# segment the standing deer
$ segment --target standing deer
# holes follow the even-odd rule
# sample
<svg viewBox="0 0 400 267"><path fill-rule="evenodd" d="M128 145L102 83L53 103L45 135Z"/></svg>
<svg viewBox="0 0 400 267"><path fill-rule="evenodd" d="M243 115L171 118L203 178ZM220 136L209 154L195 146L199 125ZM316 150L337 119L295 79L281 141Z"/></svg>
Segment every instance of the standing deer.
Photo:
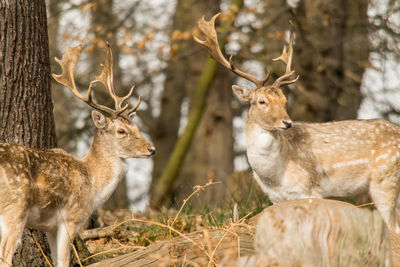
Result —
<svg viewBox="0 0 400 267"><path fill-rule="evenodd" d="M126 158L147 158L155 153L154 147L143 137L135 123L131 120L140 103L140 98L134 107L128 108L134 85L126 96L120 97L116 95L113 87L112 54L109 45L106 54L106 59L101 74L92 81L88 89L88 97L83 97L76 87L73 74L76 63L81 53L82 45L74 48L68 47L61 60L56 59L62 69L62 74L58 75L53 74L54 79L70 89L74 95L95 109L92 113L92 118L97 129L89 153L80 160L60 149L39 150L26 147L22 145L5 143L0 144L0 228L1 232L0 255L0 266L11 266L13 254L21 237L24 226L45 231L50 245L52 259L56 266L69 266L70 252L70 246L78 229L86 221L93 211L102 205L110 196L127 171ZM106 88L115 102L115 110L102 105L97 104L92 101L92 86L96 83L102 83Z"/></svg>
<svg viewBox="0 0 400 267"><path fill-rule="evenodd" d="M269 73L263 81L234 67L231 56L228 62L219 48L215 26L215 21L219 14L208 21L203 19L198 22L199 28L206 38L204 41L194 37L197 42L207 47L211 56L229 70L255 84L256 90L250 90L246 87L233 85L232 89L238 98L250 105L247 115L245 128L246 136L247 155L254 174L254 178L273 203L294 199L307 198L348 197L368 193L390 229L400 232L396 211L399 190L400 168L400 127L382 119L370 120L355 120L321 123L293 123L287 113L286 108L287 99L281 91L281 86L295 83L299 77L289 80L295 74L291 68L293 49L293 36L292 25L290 25L290 33L289 48L284 47L282 55L272 61L281 61L286 64L286 72L274 81L271 85L267 85Z"/></svg>

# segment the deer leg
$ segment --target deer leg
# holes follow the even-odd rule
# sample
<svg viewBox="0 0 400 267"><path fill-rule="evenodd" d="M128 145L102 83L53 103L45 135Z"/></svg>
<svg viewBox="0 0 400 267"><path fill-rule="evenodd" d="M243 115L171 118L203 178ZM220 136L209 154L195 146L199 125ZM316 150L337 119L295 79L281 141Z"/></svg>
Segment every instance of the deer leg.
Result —
<svg viewBox="0 0 400 267"><path fill-rule="evenodd" d="M70 244L72 244L76 233L76 224L74 223L69 223L64 221L59 225L57 233L57 262L56 266L59 267L68 267L70 262Z"/></svg>
<svg viewBox="0 0 400 267"><path fill-rule="evenodd" d="M46 232L46 235L49 243L51 255L52 261L55 264L57 261L57 231L48 231L50 232Z"/></svg>
<svg viewBox="0 0 400 267"><path fill-rule="evenodd" d="M0 253L0 266L12 266L12 259L15 251L19 243L25 226L26 220L25 216L18 216L12 215L14 216L0 216L0 228L1 232Z"/></svg>
<svg viewBox="0 0 400 267"><path fill-rule="evenodd" d="M399 190L397 185L398 181L395 181L389 177L385 177L384 179L378 182L371 182L370 187L370 195L372 200L380 214L390 230L397 232L395 233L400 233L400 228L396 212L396 207Z"/></svg>

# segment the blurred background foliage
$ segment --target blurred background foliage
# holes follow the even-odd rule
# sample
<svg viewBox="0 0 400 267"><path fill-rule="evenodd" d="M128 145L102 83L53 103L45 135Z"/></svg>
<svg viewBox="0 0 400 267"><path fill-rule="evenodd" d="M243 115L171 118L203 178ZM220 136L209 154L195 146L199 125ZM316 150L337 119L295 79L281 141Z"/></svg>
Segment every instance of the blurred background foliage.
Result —
<svg viewBox="0 0 400 267"><path fill-rule="evenodd" d="M126 94L133 82L136 86L135 97L142 96L142 103L135 119L141 129L153 142L157 150L152 160L129 160L131 167L125 182L121 184L104 208L113 209L121 208L144 209L156 197L155 189L175 145L187 122L187 115L196 99L195 89L207 58L207 50L193 41L192 35L200 36L195 24L204 14L207 19L218 12L223 11L222 20L229 20L233 13L238 12L227 35L221 36L226 39L225 53L234 55L236 65L260 78L269 70L274 79L284 72L283 66L272 62L272 58L279 56L288 38L288 21L292 20L295 27L294 68L301 78L295 85L283 88L288 98L288 110L292 120L321 121L381 117L397 122L400 108L400 2L395 0L246 0L240 10L230 6L231 0L125 0L47 0L50 49L52 72L59 72L53 57L60 57L67 46L84 45L84 50L75 72L78 87L83 91L100 71L100 65L104 59L105 40L111 44L114 56L114 77L117 94ZM262 195L252 180L245 153L244 119L247 107L232 96L231 84L250 85L219 66L207 96L205 109L179 173L159 206L176 206L193 191L193 187L211 180L221 182L191 200L192 208L215 207L246 202L252 196L259 202ZM55 120L59 146L76 155L86 154L93 130L89 109L53 80L52 91L55 107ZM104 89L95 87L95 100L104 104L110 104Z"/></svg>

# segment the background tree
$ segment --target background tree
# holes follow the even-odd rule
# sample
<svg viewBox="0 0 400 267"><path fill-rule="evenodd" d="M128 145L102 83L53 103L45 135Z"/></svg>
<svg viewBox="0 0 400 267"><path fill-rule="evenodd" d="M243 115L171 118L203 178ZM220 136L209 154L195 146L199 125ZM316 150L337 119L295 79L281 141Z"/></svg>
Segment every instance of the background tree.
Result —
<svg viewBox="0 0 400 267"><path fill-rule="evenodd" d="M75 119L73 115L70 111L78 108L77 105L71 106L75 103L71 94L66 93L62 85L57 82L53 79L51 79L51 90L54 104L54 118L56 126L57 144L65 150L72 153L76 148L76 143L72 140L76 140L79 135L75 129L71 130L71 125L74 125ZM68 0L48 0L48 33L50 37L52 37L49 43L49 49L51 69L57 69L58 65L53 58L60 57L61 53L59 46L58 40L63 31L60 24L63 13L62 12L62 8ZM65 103L71 103L69 106L65 105Z"/></svg>
<svg viewBox="0 0 400 267"><path fill-rule="evenodd" d="M194 82L193 77L195 72L198 76L199 70L194 70L190 63L196 61L197 57L193 51L194 42L191 37L192 29L197 17L207 11L207 6L211 1L191 1L178 0L173 18L172 29L170 30L171 50L170 57L164 72L166 77L164 84L164 88L161 97L161 111L152 128L152 137L155 147L157 147L157 152L154 157L154 164L150 192L154 196L154 190L165 167L177 140L181 119L182 104L188 91L191 82Z"/></svg>
<svg viewBox="0 0 400 267"><path fill-rule="evenodd" d="M194 90L199 78L207 56L207 51L199 47L190 36L195 30L194 26L199 18L204 15L210 17L219 11L220 1L178 1L174 17L173 29L171 41L171 46L174 50L174 54L170 59L165 71L166 77L162 98L160 115L157 119L156 130L154 137L155 144L160 150L154 158L154 164L152 184L152 189L156 185L167 162L177 139L181 115L181 106L184 99L188 101L190 106L194 99ZM207 101L213 105L207 105L203 117L196 135L193 140L179 177L175 182L174 199L172 203L179 203L193 190L193 186L207 182L208 174L214 173L214 179L222 173L231 173L233 169L233 160L227 156L226 151L232 151L232 119L230 113L230 91L226 94L227 89L223 87L211 91ZM222 69L216 79L221 80L230 79ZM215 151L225 151L226 157L221 157ZM214 163L217 168L213 168L209 163ZM215 121L221 126L215 128ZM217 138L218 133L224 137ZM211 142L215 146L208 146ZM209 204L209 200L202 204ZM215 149L211 153L209 149Z"/></svg>
<svg viewBox="0 0 400 267"><path fill-rule="evenodd" d="M50 148L56 146L56 140L53 115L53 107L50 89L50 69L46 12L45 2L41 0L12 1L1 1L0 6L0 94L0 142L17 143L36 148ZM42 232L25 229L22 239L22 245L17 251L13 261L15 266L43 266L45 262L36 242L40 243L42 248L49 258L49 249Z"/></svg>
<svg viewBox="0 0 400 267"><path fill-rule="evenodd" d="M113 0L98 0L92 3L95 5L90 9L91 13L91 32L95 35L91 43L89 58L90 64L89 73L94 74L100 73L100 67L104 60L104 51L106 42L110 43L113 53L113 61L114 85L118 94L122 95L127 92L121 92L121 71L119 62L120 54L116 36L118 28L114 22L118 22L113 9ZM119 183L116 189L110 198L103 206L104 209L114 210L120 208L128 208L129 204L127 193L127 188L126 181L125 179ZM108 96L105 90L99 86L97 99L101 102L109 106L113 105L112 101Z"/></svg>
<svg viewBox="0 0 400 267"><path fill-rule="evenodd" d="M294 17L297 27L295 54L296 71L301 74L301 78L297 86L298 90L294 90L294 100L290 106L293 120L322 121L339 120L356 118L361 101L361 92L360 87L363 75L369 59L368 22L367 10L369 1L344 1L340 0L332 1L320 0L316 1L300 0L296 9Z"/></svg>

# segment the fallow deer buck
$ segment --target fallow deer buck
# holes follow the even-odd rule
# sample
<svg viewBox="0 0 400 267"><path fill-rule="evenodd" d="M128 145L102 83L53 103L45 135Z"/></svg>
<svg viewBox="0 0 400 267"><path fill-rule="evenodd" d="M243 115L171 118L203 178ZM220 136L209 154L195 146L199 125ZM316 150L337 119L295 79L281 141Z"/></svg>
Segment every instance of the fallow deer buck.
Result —
<svg viewBox="0 0 400 267"><path fill-rule="evenodd" d="M0 144L0 219L1 240L0 249L0 266L11 266L13 255L25 226L38 229L46 232L50 246L52 258L56 266L69 266L70 250L70 245L78 229L88 218L94 210L102 205L110 196L127 171L126 158L145 158L151 156L155 151L154 147L143 137L135 123L131 120L140 103L140 98L134 107L129 108L130 97L133 93L134 85L126 96L122 97L117 96L113 86L112 55L111 48L107 47L105 64L100 75L90 83L87 97L83 96L76 87L73 74L76 63L81 53L82 45L74 48L68 47L61 60L56 58L62 69L62 74L58 75L53 74L54 79L70 89L74 95L95 109L92 113L92 118L97 129L89 153L80 160L60 149L39 150L26 147L22 145L4 143ZM115 102L115 110L92 102L92 87L96 82L104 85Z"/></svg>
<svg viewBox="0 0 400 267"><path fill-rule="evenodd" d="M291 68L293 49L293 30L290 24L290 33L289 48L284 47L282 55L273 61L283 61L286 65L286 72L270 85L266 85L269 73L263 81L234 67L231 56L228 62L223 55L218 44L215 22L219 14L208 21L202 19L197 23L206 40L194 39L199 43L207 47L212 57L231 71L255 84L256 90L251 90L243 86L232 85L233 91L239 99L250 104L247 115L245 128L246 136L247 155L254 174L254 178L273 203L277 203L287 200L309 198L348 197L368 193L385 221L392 230L400 231L396 211L399 190L400 168L400 127L382 119L370 120L355 120L321 123L293 123L287 113L286 108L287 100L281 90L281 86L295 83L299 77L289 80L295 73Z"/></svg>

